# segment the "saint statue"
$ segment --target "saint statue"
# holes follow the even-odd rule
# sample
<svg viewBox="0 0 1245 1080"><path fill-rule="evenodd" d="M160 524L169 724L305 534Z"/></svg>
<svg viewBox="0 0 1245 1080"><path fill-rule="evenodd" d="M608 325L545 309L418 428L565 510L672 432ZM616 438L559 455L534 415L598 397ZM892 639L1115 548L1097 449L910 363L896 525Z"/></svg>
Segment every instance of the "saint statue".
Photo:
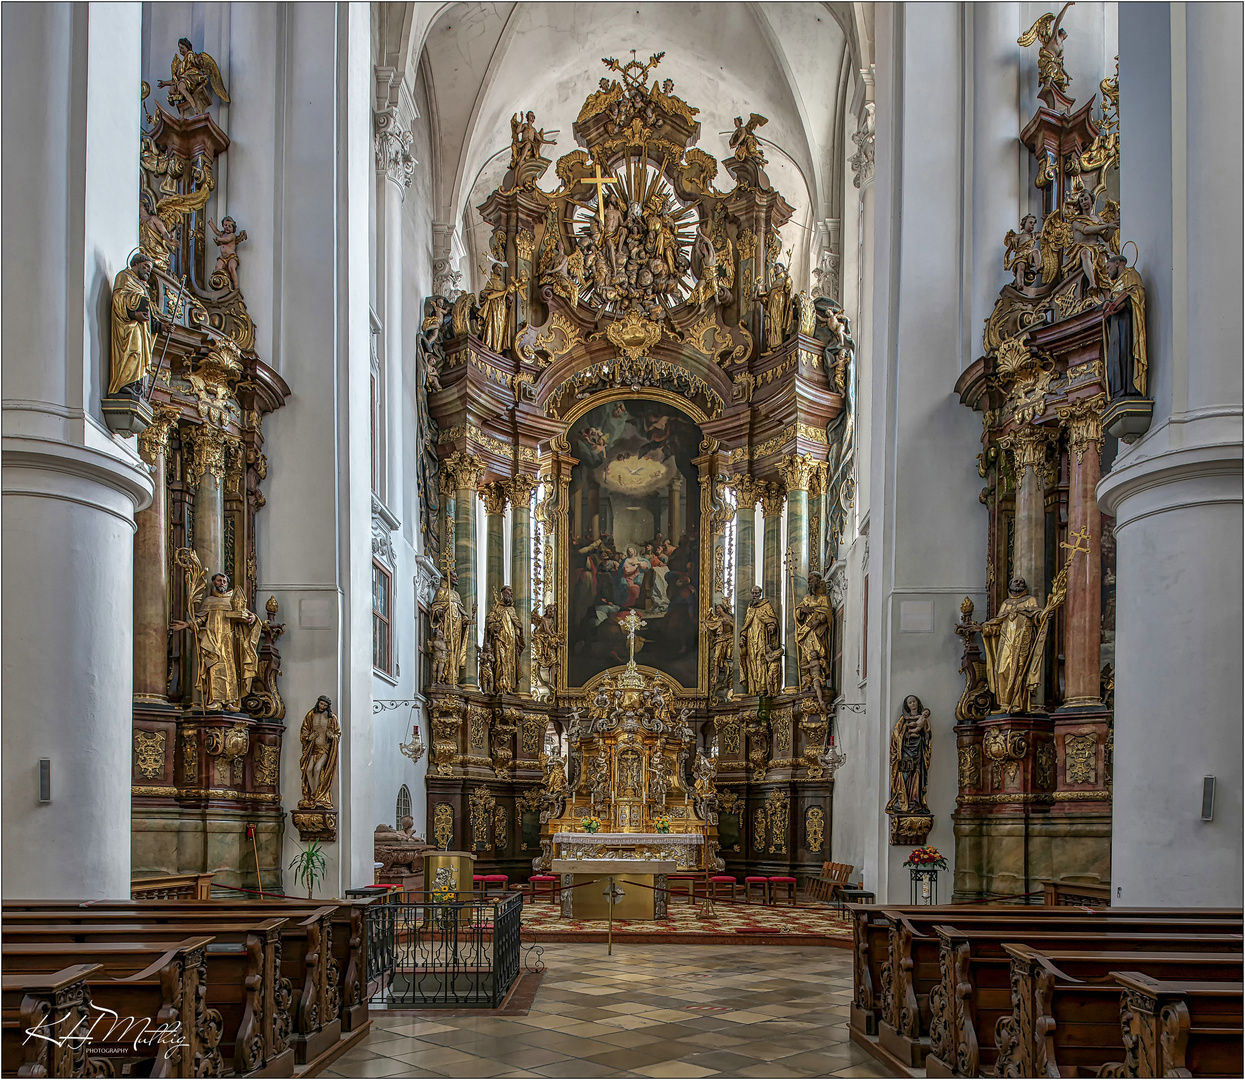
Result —
<svg viewBox="0 0 1245 1080"><path fill-rule="evenodd" d="M434 659L433 682L456 687L465 660L468 637L468 616L457 588L457 574L453 568L448 568L433 598L430 608L430 625L434 634L433 653ZM439 630L443 639L445 659L439 671L437 665L437 649L435 636Z"/></svg>
<svg viewBox="0 0 1245 1080"><path fill-rule="evenodd" d="M660 745L653 748L650 760L648 774L648 794L651 802L664 808L666 803L666 798L671 786L671 772L669 762Z"/></svg>
<svg viewBox="0 0 1245 1080"><path fill-rule="evenodd" d="M1108 275L1111 281L1111 297L1104 307L1104 355L1106 359L1106 371L1110 399L1147 394L1148 363L1145 318L1145 292L1139 272L1128 266L1124 256L1115 254L1108 261Z"/></svg>
<svg viewBox="0 0 1245 1080"><path fill-rule="evenodd" d="M904 699L903 711L893 730L890 746L891 797L886 807L887 814L929 814L926 795L931 754L932 734L929 722L930 710L923 708L920 699L912 694Z"/></svg>
<svg viewBox="0 0 1245 1080"><path fill-rule="evenodd" d="M745 690L750 694L772 696L780 692L781 686L771 687L768 677L768 653L777 642L778 620L771 604L764 596L760 586L754 586L746 617L740 632L739 649L739 660L740 674Z"/></svg>
<svg viewBox="0 0 1245 1080"><path fill-rule="evenodd" d="M149 287L153 265L152 259L140 250L132 257L128 267L117 274L113 284L111 322L111 364L108 394L126 393L137 396L141 391L141 384L150 371L156 334L170 330L158 317L152 305Z"/></svg>
<svg viewBox="0 0 1245 1080"><path fill-rule="evenodd" d="M499 354L509 348L513 336L510 317L511 303L511 294L520 291L527 283L526 275L522 275L516 280L508 284L504 280L501 270L506 264L494 260L489 272L488 281L479 295L479 306L480 336L485 347Z"/></svg>
<svg viewBox="0 0 1245 1080"><path fill-rule="evenodd" d="M178 40L178 54L173 60L171 66L171 79L158 81L158 87L169 87L168 100L179 112L182 117L206 114L210 106L209 87L223 103L230 103L218 66L212 57L205 52L195 53L191 41L183 37Z"/></svg>
<svg viewBox="0 0 1245 1080"><path fill-rule="evenodd" d="M764 303L764 317L765 351L773 351L781 346L791 322L793 310L792 283L783 263L776 261L771 272L771 282L768 290L762 289L758 280L756 298Z"/></svg>
<svg viewBox="0 0 1245 1080"><path fill-rule="evenodd" d="M1045 607L1041 607L1037 599L1029 593L1025 579L1017 577L1010 580L1008 594L995 617L973 627L981 632L987 659L987 679L999 711L1006 713L1025 713L1029 711L1033 692L1039 684L1046 637L1050 619L1066 596L1066 567L1052 584L1052 591Z"/></svg>
<svg viewBox="0 0 1245 1080"><path fill-rule="evenodd" d="M300 809L333 809L332 785L336 775L341 731L338 721L331 708L331 699L321 694L312 710L306 714L300 732L301 745L300 768L302 779L302 795L298 805Z"/></svg>
<svg viewBox="0 0 1245 1080"><path fill-rule="evenodd" d="M567 786L567 780L564 759L555 751L549 756L545 766L544 791L552 795L560 795L565 793Z"/></svg>
<svg viewBox="0 0 1245 1080"><path fill-rule="evenodd" d="M730 685L732 663L734 656L734 641L735 627L733 613L724 601L715 605L705 620L704 625L707 635L709 655L710 685L712 690L719 691Z"/></svg>
<svg viewBox="0 0 1245 1080"><path fill-rule="evenodd" d="M176 554L176 561L186 572L189 595L187 608L194 613L191 620L171 623L171 630L194 629L196 637L197 682L202 708L209 710L239 710L241 701L250 691L251 682L258 670L257 644L263 624L246 607L242 594L231 588L228 576L220 572L212 576L210 595L206 574L194 550L181 547Z"/></svg>
<svg viewBox="0 0 1245 1080"><path fill-rule="evenodd" d="M532 640L532 666L537 679L550 692L556 691L560 662L559 639L557 624L557 603L546 603L543 614L533 613L531 617L533 625Z"/></svg>
<svg viewBox="0 0 1245 1080"><path fill-rule="evenodd" d="M824 709L823 688L829 669L831 644L830 639L832 620L830 602L821 574L817 571L811 571L808 576L808 592L796 607L794 612L796 647L801 689L813 688L820 704Z"/></svg>
<svg viewBox="0 0 1245 1080"><path fill-rule="evenodd" d="M502 588L500 596L495 602L485 621L485 648L491 648L493 663L493 692L499 694L512 694L517 692L519 681L519 659L525 647L525 638L518 612L514 606L513 589L507 585Z"/></svg>

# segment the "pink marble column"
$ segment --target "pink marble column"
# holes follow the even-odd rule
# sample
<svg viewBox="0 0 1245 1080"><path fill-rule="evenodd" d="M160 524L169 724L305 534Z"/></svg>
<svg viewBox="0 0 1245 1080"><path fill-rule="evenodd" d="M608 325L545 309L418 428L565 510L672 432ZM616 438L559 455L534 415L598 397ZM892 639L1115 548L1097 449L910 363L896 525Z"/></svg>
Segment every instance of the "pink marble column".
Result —
<svg viewBox="0 0 1245 1080"><path fill-rule="evenodd" d="M1063 549L1075 560L1068 573L1065 639L1065 706L1100 705L1101 585L1101 518L1095 494L1100 475L1103 434L1101 415L1103 399L1099 397L1060 408L1059 415L1068 433L1070 485L1068 499L1068 544L1085 548L1088 539L1088 552L1074 553L1071 548Z"/></svg>

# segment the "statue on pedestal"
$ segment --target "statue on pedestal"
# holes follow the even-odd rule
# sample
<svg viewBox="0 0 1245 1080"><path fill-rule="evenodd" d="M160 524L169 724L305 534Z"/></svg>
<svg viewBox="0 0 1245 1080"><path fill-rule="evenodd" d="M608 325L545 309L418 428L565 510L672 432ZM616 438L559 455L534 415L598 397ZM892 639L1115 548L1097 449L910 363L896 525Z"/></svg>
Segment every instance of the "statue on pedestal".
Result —
<svg viewBox="0 0 1245 1080"><path fill-rule="evenodd" d="M740 631L739 652L740 675L745 689L749 694L774 696L781 690L781 677L777 687L773 687L769 678L769 653L777 643L778 620L771 604L764 596L760 586L754 586L744 623Z"/></svg>
<svg viewBox="0 0 1245 1080"><path fill-rule="evenodd" d="M794 613L796 646L800 689L813 688L820 707L825 708L823 689L828 674L831 651L830 637L832 620L829 599L820 572L814 570L808 574L808 592L796 607Z"/></svg>
<svg viewBox="0 0 1245 1080"><path fill-rule="evenodd" d="M143 381L150 372L155 336L161 332L168 333L171 327L161 321L153 308L149 291L153 260L141 250L133 255L127 268L117 273L113 286L111 320L111 363L108 395L123 393L140 396Z"/></svg>
<svg viewBox="0 0 1245 1080"><path fill-rule="evenodd" d="M485 647L491 649L493 664L493 692L499 694L512 694L517 692L519 681L519 659L526 643L518 612L515 607L512 586L505 585L485 621Z"/></svg>
<svg viewBox="0 0 1245 1080"><path fill-rule="evenodd" d="M903 710L893 730L890 745L890 762L891 796L886 808L887 814L929 814L926 798L932 745L932 731L929 723L930 710L923 707L919 697L909 694L904 700Z"/></svg>
<svg viewBox="0 0 1245 1080"><path fill-rule="evenodd" d="M210 595L206 573L193 549L180 548L174 560L185 570L189 595L187 607L193 614L191 620L176 621L169 626L173 630L194 629L197 649L197 683L202 707L207 710L238 710L258 670L257 644L263 627L259 619L246 608L242 594L231 587L228 576L220 572L212 576Z"/></svg>
<svg viewBox="0 0 1245 1080"><path fill-rule="evenodd" d="M465 632L469 622L461 597L456 588L457 575L454 569L448 565L449 555L447 551L443 566L444 574L430 605L430 624L433 634L433 683L439 683L453 687L457 685L465 659L468 638ZM444 645L444 660L438 671L437 658L437 637L439 633Z"/></svg>
<svg viewBox="0 0 1245 1080"><path fill-rule="evenodd" d="M995 617L982 624L973 624L981 633L986 653L988 682L999 711L1006 713L1024 713L1029 711L1032 695L1039 684L1045 641L1051 617L1066 597L1066 565L1052 584L1051 594L1045 607L1039 606L1038 600L1029 593L1025 579L1017 577L1010 580L1008 594Z"/></svg>
<svg viewBox="0 0 1245 1080"><path fill-rule="evenodd" d="M1145 319L1145 290L1139 273L1128 265L1124 255L1114 254L1108 258L1108 276L1111 282L1111 297L1104 307L1104 354L1110 399L1132 395L1146 395L1148 364Z"/></svg>
<svg viewBox="0 0 1245 1080"><path fill-rule="evenodd" d="M792 319L793 307L792 282L783 263L775 261L771 273L771 281L768 289L763 289L758 281L755 297L764 303L764 319L765 351L769 352L781 347Z"/></svg>
<svg viewBox="0 0 1245 1080"><path fill-rule="evenodd" d="M734 656L734 635L735 627L733 614L725 602L720 602L711 610L704 623L708 641L710 678L709 684L712 691L719 694L730 688L731 667Z"/></svg>
<svg viewBox="0 0 1245 1080"><path fill-rule="evenodd" d="M306 714L300 732L301 745L300 768L302 779L302 795L298 805L299 809L333 809L332 785L336 775L341 731L338 721L331 708L331 699L321 694L313 708Z"/></svg>
<svg viewBox="0 0 1245 1080"><path fill-rule="evenodd" d="M532 639L532 661L534 690L538 688L536 684L544 686L542 692L545 698L556 691L560 664L559 637L557 625L557 603L546 603L543 614L532 613L533 626Z"/></svg>

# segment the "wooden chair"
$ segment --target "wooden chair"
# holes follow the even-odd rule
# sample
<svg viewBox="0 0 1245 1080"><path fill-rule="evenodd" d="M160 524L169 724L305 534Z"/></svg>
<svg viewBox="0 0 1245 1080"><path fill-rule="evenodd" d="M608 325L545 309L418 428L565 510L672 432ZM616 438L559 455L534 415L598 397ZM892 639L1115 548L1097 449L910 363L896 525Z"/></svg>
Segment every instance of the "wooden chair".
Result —
<svg viewBox="0 0 1245 1080"><path fill-rule="evenodd" d="M695 888L699 875L683 874L672 874L667 877L668 903L672 903L676 895L686 894L690 905L695 902Z"/></svg>
<svg viewBox="0 0 1245 1080"><path fill-rule="evenodd" d="M762 895L762 905L770 905L770 878L762 876L748 876L744 878L745 899L746 903L752 904L752 888L760 888Z"/></svg>
<svg viewBox="0 0 1245 1080"><path fill-rule="evenodd" d="M854 868L852 864L846 864L831 862L824 862L821 875L809 881L809 892L812 899L830 902L835 902L840 888L849 884L849 877Z"/></svg>

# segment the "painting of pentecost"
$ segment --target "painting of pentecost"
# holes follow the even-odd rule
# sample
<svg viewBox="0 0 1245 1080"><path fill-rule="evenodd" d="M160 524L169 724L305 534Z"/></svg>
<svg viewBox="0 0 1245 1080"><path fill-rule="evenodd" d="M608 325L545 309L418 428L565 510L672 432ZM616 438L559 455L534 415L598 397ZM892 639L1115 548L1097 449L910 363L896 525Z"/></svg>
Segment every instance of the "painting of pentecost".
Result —
<svg viewBox="0 0 1245 1080"><path fill-rule="evenodd" d="M655 667L691 689L698 684L700 557L700 488L697 468L691 463L702 439L700 429L675 407L657 400L627 399L596 406L572 424L569 433L571 453L580 462L573 468L570 488L569 619L568 686L580 686L605 669L628 662L629 644L622 622L633 609L644 620L635 637L636 663Z"/></svg>

